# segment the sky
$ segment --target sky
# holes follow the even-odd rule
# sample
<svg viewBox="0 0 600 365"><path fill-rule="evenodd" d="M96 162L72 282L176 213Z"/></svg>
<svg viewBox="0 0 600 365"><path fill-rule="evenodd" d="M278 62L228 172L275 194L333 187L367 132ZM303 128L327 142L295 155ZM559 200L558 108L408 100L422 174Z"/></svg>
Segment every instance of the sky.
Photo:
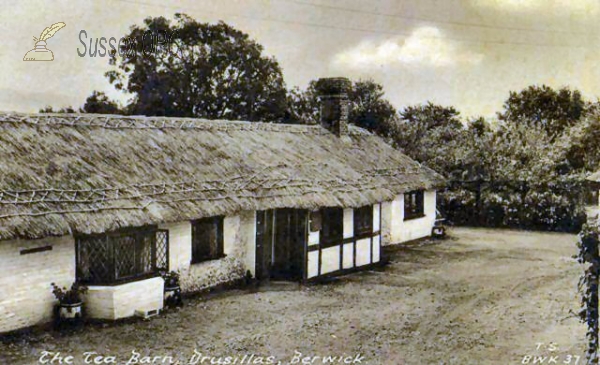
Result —
<svg viewBox="0 0 600 365"><path fill-rule="evenodd" d="M83 48L79 40L80 31L85 30L89 38L124 36L132 24L140 24L147 16L164 16L171 19L176 12L185 13L200 21L215 22L222 20L247 33L264 47L265 54L276 58L282 68L287 87L305 88L310 80L321 77L344 76L353 79L372 79L383 85L388 99L398 108L429 101L457 108L466 117L484 116L492 119L511 91L517 91L534 84L579 89L591 101L600 97L600 0L228 0L165 1L155 0L55 1L3 0L0 9L0 29L3 35L0 45L0 111L35 112L47 105L58 107L71 106L80 107L94 90L102 91L124 104L129 96L114 89L103 74L111 68L106 57L79 57L77 50ZM46 42L54 54L53 62L23 62L23 56L31 49L44 28L62 20L67 25Z"/></svg>

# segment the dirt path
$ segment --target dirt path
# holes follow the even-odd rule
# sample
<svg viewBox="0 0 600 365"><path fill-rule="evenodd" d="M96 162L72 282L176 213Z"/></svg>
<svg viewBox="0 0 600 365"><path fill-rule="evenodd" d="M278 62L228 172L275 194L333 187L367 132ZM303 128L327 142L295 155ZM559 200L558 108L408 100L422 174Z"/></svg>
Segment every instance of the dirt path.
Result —
<svg viewBox="0 0 600 365"><path fill-rule="evenodd" d="M61 351L63 355L73 355L75 364L85 363L81 354L86 351L96 351L105 355L114 355L121 364L129 359L133 350L145 355L178 357L188 363L195 350L211 356L238 356L239 365L244 355L254 354L254 364L260 356L272 356L283 364L292 362L296 350L306 356L360 356L364 364L521 364L525 355L556 356L560 364L568 360L568 356L582 356L585 339L585 327L576 320L570 311L576 311L579 305L575 290L581 267L570 257L576 253L576 236L481 229L454 229L449 240L397 247L391 253L391 264L381 271L372 271L346 276L325 285L299 287L287 285L273 291L235 291L213 297L189 300L184 308L169 312L151 321L89 327L75 334L61 335L53 333L33 336L25 341L0 344L0 364L36 364L42 351ZM576 364L577 357L572 357L570 364ZM154 364L168 363L157 359ZM323 364L318 358L313 364Z"/></svg>

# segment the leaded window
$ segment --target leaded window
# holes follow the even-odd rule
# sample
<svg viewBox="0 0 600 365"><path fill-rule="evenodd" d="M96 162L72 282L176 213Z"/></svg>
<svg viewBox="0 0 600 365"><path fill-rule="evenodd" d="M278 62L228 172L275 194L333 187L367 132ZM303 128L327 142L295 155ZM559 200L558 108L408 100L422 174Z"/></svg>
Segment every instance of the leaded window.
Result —
<svg viewBox="0 0 600 365"><path fill-rule="evenodd" d="M88 284L106 285L134 280L155 275L160 269L164 270L168 269L168 234L153 226L126 230L97 235L84 235L76 237L76 251L77 281Z"/></svg>

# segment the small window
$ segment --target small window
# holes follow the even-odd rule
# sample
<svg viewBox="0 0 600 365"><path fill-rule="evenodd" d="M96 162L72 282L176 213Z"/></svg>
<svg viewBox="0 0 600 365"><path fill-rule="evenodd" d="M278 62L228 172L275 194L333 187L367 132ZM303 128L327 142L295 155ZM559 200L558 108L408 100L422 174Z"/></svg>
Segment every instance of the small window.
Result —
<svg viewBox="0 0 600 365"><path fill-rule="evenodd" d="M364 206L354 210L354 237L371 236L373 232L373 206Z"/></svg>
<svg viewBox="0 0 600 365"><path fill-rule="evenodd" d="M221 258L224 256L223 247L223 217L211 217L198 220L192 222L192 264L215 259Z"/></svg>
<svg viewBox="0 0 600 365"><path fill-rule="evenodd" d="M408 220L413 219L420 218L425 216L424 211L424 191L412 191L414 192L404 193L404 220Z"/></svg>
<svg viewBox="0 0 600 365"><path fill-rule="evenodd" d="M325 208L321 210L322 229L321 232L321 244L338 244L342 243L343 237L343 208Z"/></svg>
<svg viewBox="0 0 600 365"><path fill-rule="evenodd" d="M321 212L322 211L318 210L316 211L312 211L310 214L310 232L317 232L321 230L322 228L322 221Z"/></svg>

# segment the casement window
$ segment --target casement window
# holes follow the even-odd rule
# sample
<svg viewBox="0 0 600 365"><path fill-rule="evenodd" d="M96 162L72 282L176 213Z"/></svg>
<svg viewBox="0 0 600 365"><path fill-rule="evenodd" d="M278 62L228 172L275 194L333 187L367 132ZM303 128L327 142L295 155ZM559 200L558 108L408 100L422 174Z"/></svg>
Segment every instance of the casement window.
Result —
<svg viewBox="0 0 600 365"><path fill-rule="evenodd" d="M420 218L425 216L424 211L424 191L412 191L414 192L404 193L404 220L408 220L413 219Z"/></svg>
<svg viewBox="0 0 600 365"><path fill-rule="evenodd" d="M168 231L160 230L153 226L141 228L130 229L95 235L84 235L76 237L76 270L77 280L82 283L96 285L109 285L154 276L161 270L168 270Z"/></svg>
<svg viewBox="0 0 600 365"><path fill-rule="evenodd" d="M321 235L320 239L322 245L334 244L340 244L343 240L343 208L322 208L321 211Z"/></svg>
<svg viewBox="0 0 600 365"><path fill-rule="evenodd" d="M193 264L205 261L221 258L224 256L223 247L223 217L213 217L196 220L192 222L192 258L191 263Z"/></svg>
<svg viewBox="0 0 600 365"><path fill-rule="evenodd" d="M354 225L354 237L368 236L372 236L373 232L373 206L365 206L358 208L354 209L353 219Z"/></svg>

